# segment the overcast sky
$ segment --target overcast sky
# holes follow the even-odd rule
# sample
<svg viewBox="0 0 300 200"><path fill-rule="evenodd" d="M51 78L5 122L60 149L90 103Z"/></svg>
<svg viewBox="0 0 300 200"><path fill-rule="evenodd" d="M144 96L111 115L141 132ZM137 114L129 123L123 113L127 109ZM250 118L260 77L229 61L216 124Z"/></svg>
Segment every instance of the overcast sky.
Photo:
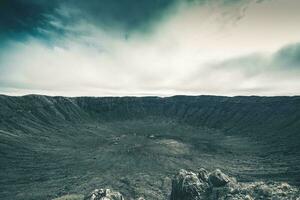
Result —
<svg viewBox="0 0 300 200"><path fill-rule="evenodd" d="M11 95L38 94L72 96L98 96L153 95L166 96L182 94L191 95L209 94L214 95L300 95L300 0L88 0L0 0L0 93Z"/></svg>

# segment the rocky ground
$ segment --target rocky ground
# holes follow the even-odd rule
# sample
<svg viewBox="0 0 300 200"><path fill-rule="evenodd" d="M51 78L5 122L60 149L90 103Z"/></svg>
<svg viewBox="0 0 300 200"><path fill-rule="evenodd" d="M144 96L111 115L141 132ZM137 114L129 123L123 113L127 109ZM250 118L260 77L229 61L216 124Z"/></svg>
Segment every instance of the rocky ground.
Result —
<svg viewBox="0 0 300 200"><path fill-rule="evenodd" d="M236 179L225 174L221 170L217 169L211 172L210 172L202 168L195 172L187 171L182 169L176 174L172 180L172 185L171 194L165 199L172 200L268 200L266 199L275 200L300 200L300 190L296 187L291 186L287 183L271 182L268 183L264 182L240 183L236 181ZM124 200L123 195L119 192L108 189L95 189L94 191L84 197L83 195L67 195L54 200ZM145 197L140 197L135 200L145 200Z"/></svg>
<svg viewBox="0 0 300 200"><path fill-rule="evenodd" d="M300 199L300 192L298 188L291 186L287 183L269 182L270 183L263 182L241 183L237 182L236 179L225 174L219 169L213 171L209 173L203 168L195 172L188 171L184 170L180 170L174 178L172 182L172 191L170 196L170 200L216 200L262 200L266 199L279 200L289 200L293 199L296 200Z"/></svg>

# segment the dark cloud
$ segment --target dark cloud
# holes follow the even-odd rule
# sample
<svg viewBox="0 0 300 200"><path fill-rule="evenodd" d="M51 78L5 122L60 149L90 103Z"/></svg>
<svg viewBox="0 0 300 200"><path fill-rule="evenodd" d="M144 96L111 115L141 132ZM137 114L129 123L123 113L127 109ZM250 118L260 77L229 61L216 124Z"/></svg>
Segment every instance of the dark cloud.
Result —
<svg viewBox="0 0 300 200"><path fill-rule="evenodd" d="M79 20L83 19L91 23L102 26L107 27L114 28L118 28L122 29L126 31L143 28L148 25L155 20L159 19L163 15L164 11L174 4L176 0L113 0L96 0L84 1L68 0L63 2L62 9L69 10L71 14L68 20Z"/></svg>
<svg viewBox="0 0 300 200"><path fill-rule="evenodd" d="M84 0L50 0L0 0L0 36L2 40L6 38L13 38L17 39L22 37L27 34L36 36L40 36L47 31L63 31L49 22L54 18L64 24L70 24L75 23L80 20L85 20L89 23L106 27L122 29L126 31L145 27L146 25L159 18L167 8L174 4L176 0L92 0L86 1Z"/></svg>
<svg viewBox="0 0 300 200"><path fill-rule="evenodd" d="M63 25L71 25L79 21L83 20L87 22L103 28L121 30L126 33L137 30L146 31L154 24L159 21L167 13L166 11L173 6L183 2L194 3L207 3L212 1L204 0L88 0L90 1L82 0L0 0L0 42L8 38L20 39L28 35L44 37L45 33L52 32L62 34L65 30L61 27L56 26L50 22L53 19L59 20L59 23ZM215 0L216 2L220 2L224 5L241 4L249 2L245 0Z"/></svg>
<svg viewBox="0 0 300 200"><path fill-rule="evenodd" d="M287 45L274 54L273 63L278 66L282 68L296 68L300 69L300 43L296 43L296 44Z"/></svg>
<svg viewBox="0 0 300 200"><path fill-rule="evenodd" d="M229 59L217 64L213 65L213 68L217 69L230 70L238 70L248 77L256 76L265 72L271 73L275 71L278 72L282 71L296 73L294 72L300 73L300 43L293 43L295 44L290 44L283 47L279 49L279 50L268 56L260 53L257 53L240 57Z"/></svg>
<svg viewBox="0 0 300 200"><path fill-rule="evenodd" d="M40 34L39 28L43 28L48 29L49 27L47 15L53 13L55 8L58 6L58 1L54 0L49 1L45 0L0 0L0 39L2 40L8 38L15 38L17 39L27 34L36 35Z"/></svg>

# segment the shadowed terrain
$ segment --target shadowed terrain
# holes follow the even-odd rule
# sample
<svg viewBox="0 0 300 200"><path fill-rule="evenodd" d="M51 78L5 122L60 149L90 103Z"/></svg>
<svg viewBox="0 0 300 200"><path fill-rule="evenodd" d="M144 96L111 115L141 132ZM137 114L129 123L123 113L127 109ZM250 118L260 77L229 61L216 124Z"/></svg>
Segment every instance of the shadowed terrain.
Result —
<svg viewBox="0 0 300 200"><path fill-rule="evenodd" d="M256 181L261 180L284 181L294 185L300 185L300 97L255 97L177 96L165 98L153 97L105 97L101 98L91 97L80 97L74 98L30 95L21 97L0 96L0 199L50 199L67 194L86 194L96 188L107 187L116 188L128 199L143 196L147 199L166 199L170 193L172 176L181 168L195 170L201 167L212 169L218 168L241 181Z"/></svg>

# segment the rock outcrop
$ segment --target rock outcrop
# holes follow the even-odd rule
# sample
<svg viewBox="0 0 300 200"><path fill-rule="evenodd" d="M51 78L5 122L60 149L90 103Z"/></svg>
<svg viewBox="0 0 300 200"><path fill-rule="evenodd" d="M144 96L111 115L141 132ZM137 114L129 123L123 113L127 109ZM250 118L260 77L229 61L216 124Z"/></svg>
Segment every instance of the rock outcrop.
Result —
<svg viewBox="0 0 300 200"><path fill-rule="evenodd" d="M207 197L207 193L209 186L207 182L202 180L203 179L199 179L196 173L187 171L182 169L179 172L174 178L172 182L172 191L170 199L173 200L196 200L205 198L206 195Z"/></svg>
<svg viewBox="0 0 300 200"><path fill-rule="evenodd" d="M228 176L218 169L209 173L205 169L200 169L199 172L193 172L187 171L182 169L177 173L173 179L172 184L172 189L171 193L170 200L260 200L264 199L285 200L300 200L300 192L298 188L293 187L286 183L266 183L262 182L246 183L239 183L233 178Z"/></svg>
<svg viewBox="0 0 300 200"><path fill-rule="evenodd" d="M118 192L108 189L95 189L92 193L85 198L85 200L124 200L123 196Z"/></svg>
<svg viewBox="0 0 300 200"><path fill-rule="evenodd" d="M225 174L221 170L217 169L211 172L206 171L206 170L202 168L194 172L182 169L175 175L172 181L172 186L171 193L168 200L300 200L300 189L285 183L272 182L268 183L263 182L243 183L236 182L236 179ZM125 200L122 194L116 191L108 189L96 189L84 198L80 195L67 195L53 200ZM146 200L147 198L140 197L135 200ZM132 200L133 198L127 197Z"/></svg>

